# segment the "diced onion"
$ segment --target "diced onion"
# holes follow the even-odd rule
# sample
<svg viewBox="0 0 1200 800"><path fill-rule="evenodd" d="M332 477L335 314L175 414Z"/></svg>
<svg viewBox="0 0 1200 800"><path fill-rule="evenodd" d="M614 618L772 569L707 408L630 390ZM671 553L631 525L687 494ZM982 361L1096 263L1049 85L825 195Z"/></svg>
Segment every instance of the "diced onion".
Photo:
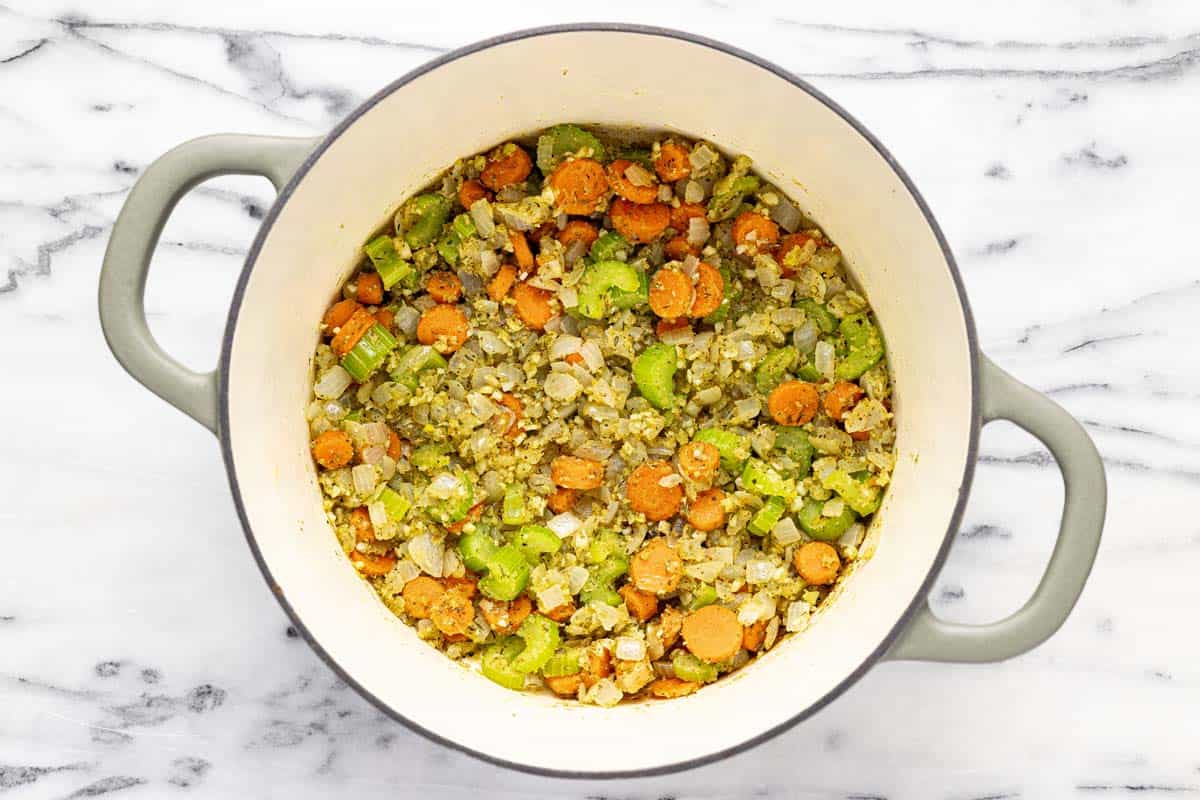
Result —
<svg viewBox="0 0 1200 800"><path fill-rule="evenodd" d="M800 532L794 521L789 517L783 517L774 527L771 532L776 542L782 546L786 546L794 543L800 540Z"/></svg>
<svg viewBox="0 0 1200 800"><path fill-rule="evenodd" d="M579 351L582 341L579 337L571 336L561 335L556 337L549 350L549 356L551 360L560 360Z"/></svg>
<svg viewBox="0 0 1200 800"><path fill-rule="evenodd" d="M708 221L703 217L693 217L688 220L687 240L689 244L695 247L699 247L707 241L710 235L710 227Z"/></svg>
<svg viewBox="0 0 1200 800"><path fill-rule="evenodd" d="M429 533L423 533L413 538L408 544L408 554L420 569L434 577L441 577L443 573L444 561L444 545L441 541L435 540Z"/></svg>
<svg viewBox="0 0 1200 800"><path fill-rule="evenodd" d="M811 613L811 608L808 604L801 601L793 601L788 607L785 622L785 627L788 632L798 632L804 630L808 625Z"/></svg>
<svg viewBox="0 0 1200 800"><path fill-rule="evenodd" d="M496 253L490 249L485 248L480 251L480 267L483 273L489 276L493 275L499 270L500 262Z"/></svg>
<svg viewBox="0 0 1200 800"><path fill-rule="evenodd" d="M395 323L398 329L407 336L411 337L415 334L421 315L417 310L409 306L402 306L397 311L395 317Z"/></svg>
<svg viewBox="0 0 1200 800"><path fill-rule="evenodd" d="M477 339L482 350L489 355L502 355L509 352L509 347L502 338L492 331L486 330L482 330L477 333Z"/></svg>
<svg viewBox="0 0 1200 800"><path fill-rule="evenodd" d="M321 375L314 387L314 394L319 398L329 400L338 398L352 382L350 374L339 365L335 365Z"/></svg>
<svg viewBox="0 0 1200 800"><path fill-rule="evenodd" d="M655 182L655 175L641 165L635 162L626 168L624 175L634 186L645 187L653 186Z"/></svg>
<svg viewBox="0 0 1200 800"><path fill-rule="evenodd" d="M765 560L756 560L749 562L746 566L746 579L748 583L757 584L765 583L769 581L775 572L775 567L772 562Z"/></svg>
<svg viewBox="0 0 1200 800"><path fill-rule="evenodd" d="M603 367L605 363L602 351L597 343L590 340L583 342L578 351L583 359L585 364L589 370L595 371Z"/></svg>
<svg viewBox="0 0 1200 800"><path fill-rule="evenodd" d="M578 594L586 583L590 576L587 568L576 565L567 569L566 572L568 579L568 590L572 595Z"/></svg>
<svg viewBox="0 0 1200 800"><path fill-rule="evenodd" d="M580 383L571 375L564 372L553 372L545 379L544 388L547 396L553 400L563 402L574 400L582 390Z"/></svg>
<svg viewBox="0 0 1200 800"><path fill-rule="evenodd" d="M616 639L615 654L617 659L625 661L641 661L645 656L646 652L645 641L634 637L622 636Z"/></svg>
<svg viewBox="0 0 1200 800"><path fill-rule="evenodd" d="M578 292L576 288L572 286L570 287L565 287L558 292L558 299L565 309L575 308L578 304Z"/></svg>
<svg viewBox="0 0 1200 800"><path fill-rule="evenodd" d="M801 215L798 209L787 198L780 196L779 201L770 211L769 217L788 233L794 233L801 225Z"/></svg>
<svg viewBox="0 0 1200 800"><path fill-rule="evenodd" d="M355 493L362 495L368 494L374 490L377 484L377 471L376 467L366 464L358 464L351 471L351 475Z"/></svg>
<svg viewBox="0 0 1200 800"><path fill-rule="evenodd" d="M476 230L482 238L490 238L495 231L495 224L493 220L491 205L486 198L481 198L473 203L470 209L470 216L475 226Z"/></svg>
<svg viewBox="0 0 1200 800"><path fill-rule="evenodd" d="M574 534L582 525L582 521L576 516L570 512L564 512L550 518L547 522L547 527L561 538L566 538Z"/></svg>
<svg viewBox="0 0 1200 800"><path fill-rule="evenodd" d="M822 341L816 343L814 354L814 363L817 370L827 379L832 378L834 373L834 368L835 354L833 345L828 342Z"/></svg>

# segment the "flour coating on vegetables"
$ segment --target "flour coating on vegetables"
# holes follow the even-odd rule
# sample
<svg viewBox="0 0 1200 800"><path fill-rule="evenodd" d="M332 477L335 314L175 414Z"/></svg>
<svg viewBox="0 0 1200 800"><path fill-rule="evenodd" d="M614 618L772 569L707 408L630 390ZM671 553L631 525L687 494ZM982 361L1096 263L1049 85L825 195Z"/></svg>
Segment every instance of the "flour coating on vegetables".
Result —
<svg viewBox="0 0 1200 800"><path fill-rule="evenodd" d="M743 156L729 159L710 143L666 136L641 147L605 138L576 125L559 125L524 143L509 142L457 162L424 192L404 202L387 231L365 243L363 263L324 317L308 420L326 514L351 563L392 611L451 659L476 659L484 676L512 690L540 689L606 707L633 697L672 698L690 694L770 650L786 633L801 631L853 567L894 465L894 428L883 343L865 298L848 283L838 248Z"/></svg>

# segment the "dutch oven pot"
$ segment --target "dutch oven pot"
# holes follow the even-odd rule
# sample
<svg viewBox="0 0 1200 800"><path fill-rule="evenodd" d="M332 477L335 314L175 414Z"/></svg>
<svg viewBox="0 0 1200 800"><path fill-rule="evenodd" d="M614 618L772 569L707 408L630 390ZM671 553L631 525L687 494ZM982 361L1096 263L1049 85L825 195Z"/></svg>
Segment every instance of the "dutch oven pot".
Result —
<svg viewBox="0 0 1200 800"><path fill-rule="evenodd" d="M1101 460L1083 429L1056 404L1007 375L980 353L962 282L942 233L915 187L879 142L836 104L785 70L725 45L672 31L613 25L581 25L519 32L454 51L408 74L375 95L321 140L219 135L186 142L152 164L133 188L114 226L100 281L100 316L109 347L134 378L219 436L234 501L255 560L295 626L338 674L386 713L438 741L495 762L545 774L608 776L670 771L747 748L815 713L882 659L993 662L1023 653L1046 639L1064 622L1083 587L1100 541L1106 490ZM838 242L878 316L894 375L898 463L873 531L878 549L805 633L785 640L746 668L692 696L667 702L628 703L607 710L503 689L431 648L388 611L343 555L323 514L305 420L318 322L340 283L356 267L362 242L410 195L456 158L561 121L669 129L745 154ZM1039 438L1054 455L1065 482L1065 505L1053 556L1031 600L1011 617L989 625L940 622L925 599L956 532L971 483L982 424L1009 419ZM223 174L266 175L280 192L253 244L236 287L216 371L194 374L164 353L149 334L142 300L147 271L162 226L178 199L201 181Z"/></svg>

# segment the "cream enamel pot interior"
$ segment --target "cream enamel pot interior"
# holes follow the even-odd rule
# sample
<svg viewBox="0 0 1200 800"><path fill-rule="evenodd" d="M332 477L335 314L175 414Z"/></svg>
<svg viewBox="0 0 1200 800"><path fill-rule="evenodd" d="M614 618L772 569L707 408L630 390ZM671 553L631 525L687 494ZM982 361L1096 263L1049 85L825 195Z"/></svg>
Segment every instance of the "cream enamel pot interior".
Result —
<svg viewBox="0 0 1200 800"><path fill-rule="evenodd" d="M100 315L110 348L134 378L214 431L221 441L234 499L254 556L281 603L308 641L343 678L388 714L442 742L499 763L541 773L605 776L666 771L716 758L756 743L820 709L881 658L992 662L1037 646L1062 624L1082 589L1100 540L1106 484L1099 456L1081 427L1059 407L1002 372L980 354L960 279L941 233L919 195L881 145L834 103L783 70L725 45L659 29L598 25L532 30L490 40L441 57L383 89L322 140L221 135L194 140L166 154L144 172L115 223L100 282ZM785 641L744 670L688 698L600 709L502 689L429 647L383 606L342 555L322 512L304 417L318 322L340 282L356 267L361 243L400 203L456 158L560 121L671 129L748 155L836 240L878 314L895 378L899 465L876 523L877 551L808 631ZM1060 533L1050 564L1032 600L1012 617L986 626L940 623L928 610L925 596L954 536L971 481L980 426L995 418L1011 419L1041 439L1056 457L1067 487ZM250 252L234 296L217 371L194 374L165 355L149 335L142 304L146 273L161 227L178 198L204 179L231 173L265 174L281 192Z"/></svg>

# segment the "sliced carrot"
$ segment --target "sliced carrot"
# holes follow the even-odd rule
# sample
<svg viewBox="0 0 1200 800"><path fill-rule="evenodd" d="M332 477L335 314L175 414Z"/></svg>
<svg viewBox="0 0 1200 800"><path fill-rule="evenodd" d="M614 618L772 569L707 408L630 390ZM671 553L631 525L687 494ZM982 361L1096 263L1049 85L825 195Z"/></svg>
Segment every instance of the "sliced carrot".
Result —
<svg viewBox="0 0 1200 800"><path fill-rule="evenodd" d="M509 393L503 393L498 401L513 414L510 422L504 432L506 438L512 439L517 437L522 432L521 423L523 416L523 405L517 397Z"/></svg>
<svg viewBox="0 0 1200 800"><path fill-rule="evenodd" d="M656 324L655 331L657 336L661 338L673 332L682 330L686 328L690 328L690 322L685 318L679 318L675 319L660 319Z"/></svg>
<svg viewBox="0 0 1200 800"><path fill-rule="evenodd" d="M815 385L805 382L792 380L781 383L768 395L768 409L772 417L777 424L789 426L796 426L805 424L812 420L817 411L819 403L819 393Z"/></svg>
<svg viewBox="0 0 1200 800"><path fill-rule="evenodd" d="M589 249L599 236L599 232L596 226L589 222L579 219L573 219L568 221L564 228L557 235L558 240L567 248L577 241L582 242L585 251Z"/></svg>
<svg viewBox="0 0 1200 800"><path fill-rule="evenodd" d="M622 198L614 201L610 209L610 215L614 228L629 241L647 243L652 241L662 234L669 224L670 214L669 207L661 203L637 204Z"/></svg>
<svg viewBox="0 0 1200 800"><path fill-rule="evenodd" d="M683 573L683 562L676 548L667 542L665 538L658 537L643 546L630 562L630 580L636 589L657 595L662 595L673 591L677 588Z"/></svg>
<svg viewBox="0 0 1200 800"><path fill-rule="evenodd" d="M423 313L418 323L417 332L418 341L422 344L431 345L442 354L454 353L468 340L469 328L467 317L459 306L447 304L439 304L430 308Z"/></svg>
<svg viewBox="0 0 1200 800"><path fill-rule="evenodd" d="M312 442L312 451L315 459L319 465L327 469L336 469L346 466L354 459L354 448L350 437L343 431L334 429L323 432Z"/></svg>
<svg viewBox="0 0 1200 800"><path fill-rule="evenodd" d="M532 611L532 602L528 596L522 595L509 602L498 601L487 597L481 598L479 602L479 610L493 631L500 635L508 635L515 632Z"/></svg>
<svg viewBox="0 0 1200 800"><path fill-rule="evenodd" d="M677 483L664 486L661 482L675 474L670 464L663 461L656 461L642 464L635 468L627 480L626 491L627 497L633 510L643 514L651 521L658 521L666 519L677 513L683 498L683 487Z"/></svg>
<svg viewBox="0 0 1200 800"><path fill-rule="evenodd" d="M801 233L794 233L782 237L776 255L776 259L781 266L784 277L792 277L796 271L785 263L789 253L796 249L804 249L810 241L814 241L813 253L816 247L815 241L811 236Z"/></svg>
<svg viewBox="0 0 1200 800"><path fill-rule="evenodd" d="M654 594L639 590L631 584L626 584L619 589L618 593L624 600L630 614L639 621L646 621L653 617L658 611L658 597Z"/></svg>
<svg viewBox="0 0 1200 800"><path fill-rule="evenodd" d="M513 248L514 256L518 266L522 271L527 272L535 268L535 260L527 241L523 232L515 229L509 229L509 237Z"/></svg>
<svg viewBox="0 0 1200 800"><path fill-rule="evenodd" d="M428 619L436 602L445 594L445 589L441 583L432 577L421 575L411 580L403 587L401 595L405 602L405 612L416 619Z"/></svg>
<svg viewBox="0 0 1200 800"><path fill-rule="evenodd" d="M357 279L357 300L364 305L377 305L383 302L383 285L381 276L374 272L360 273Z"/></svg>
<svg viewBox="0 0 1200 800"><path fill-rule="evenodd" d="M382 308L377 311L376 316L377 322L384 327L390 330L393 328L395 318L395 314L390 308Z"/></svg>
<svg viewBox="0 0 1200 800"><path fill-rule="evenodd" d="M480 180L485 186L494 191L498 191L510 185L524 181L532 171L532 161L523 148L510 143L501 147L487 163L480 175Z"/></svg>
<svg viewBox="0 0 1200 800"><path fill-rule="evenodd" d="M853 441L864 441L870 438L870 430L864 430L862 431L857 431L849 433Z"/></svg>
<svg viewBox="0 0 1200 800"><path fill-rule="evenodd" d="M573 353L570 353L565 356L563 360L568 363L573 365L578 364L583 364L584 360L581 354L577 352Z"/></svg>
<svg viewBox="0 0 1200 800"><path fill-rule="evenodd" d="M612 674L612 655L610 650L605 647L594 646L588 650L586 662L582 672L584 685L589 688L602 679Z"/></svg>
<svg viewBox="0 0 1200 800"><path fill-rule="evenodd" d="M455 533L460 533L465 529L466 525L478 521L486 504L485 502L480 502L470 508L465 516L460 520L445 526L448 532Z"/></svg>
<svg viewBox="0 0 1200 800"><path fill-rule="evenodd" d="M694 318L701 318L715 312L720 306L724 298L724 281L719 271L714 267L706 263L701 262L698 267L693 303L688 314Z"/></svg>
<svg viewBox="0 0 1200 800"><path fill-rule="evenodd" d="M844 416L858 401L864 394L863 390L856 384L844 381L837 382L828 390L823 399L823 406L827 414L836 421L842 421Z"/></svg>
<svg viewBox="0 0 1200 800"><path fill-rule="evenodd" d="M742 638L742 648L750 652L757 652L762 646L765 640L765 635L767 624L767 620L760 620L750 625L744 627Z"/></svg>
<svg viewBox="0 0 1200 800"><path fill-rule="evenodd" d="M388 554L379 555L354 551L350 555L351 562L361 574L372 577L377 577L388 574L396 564L397 559L394 555Z"/></svg>
<svg viewBox="0 0 1200 800"><path fill-rule="evenodd" d="M460 635L465 633L474 620L475 609L470 597L466 592L456 589L447 589L431 607L429 617L440 632L446 635Z"/></svg>
<svg viewBox="0 0 1200 800"><path fill-rule="evenodd" d="M474 203L481 199L486 199L490 197L490 194L478 180L466 180L461 186L459 190L458 197L460 203L464 208L469 210Z"/></svg>
<svg viewBox="0 0 1200 800"><path fill-rule="evenodd" d="M573 602L569 601L563 604L542 612L543 615L556 622L565 622L570 619L577 609Z"/></svg>
<svg viewBox="0 0 1200 800"><path fill-rule="evenodd" d="M426 292L439 303L456 303L462 295L462 282L454 273L447 271L437 271L429 273L426 283Z"/></svg>
<svg viewBox="0 0 1200 800"><path fill-rule="evenodd" d="M667 257L672 260L682 261L689 255L699 255L700 249L691 245L685 235L678 235L667 242L664 247L664 252Z"/></svg>
<svg viewBox="0 0 1200 800"><path fill-rule="evenodd" d="M550 220L529 231L528 238L540 243L545 236L550 235L557 235L558 229L555 220Z"/></svg>
<svg viewBox="0 0 1200 800"><path fill-rule="evenodd" d="M555 193L555 201L558 209L568 214L581 215L591 215L601 210L609 189L608 183L603 166L593 159L581 158L563 162L552 172L547 181Z"/></svg>
<svg viewBox="0 0 1200 800"><path fill-rule="evenodd" d="M674 606L665 607L659 617L659 629L664 649L669 650L677 642L685 615L680 609Z"/></svg>
<svg viewBox="0 0 1200 800"><path fill-rule="evenodd" d="M361 306L356 299L343 299L332 305L325 314L322 321L328 330L343 326Z"/></svg>
<svg viewBox="0 0 1200 800"><path fill-rule="evenodd" d="M659 269L654 275L649 284L649 306L654 313L663 319L674 319L686 316L694 301L694 287L688 276L678 269L664 267Z"/></svg>
<svg viewBox="0 0 1200 800"><path fill-rule="evenodd" d="M489 281L486 288L489 298L495 302L499 302L507 296L516 279L516 269L510 264L503 264Z"/></svg>
<svg viewBox="0 0 1200 800"><path fill-rule="evenodd" d="M655 181L645 186L635 184L626 176L626 170L633 166L633 162L623 159L616 159L609 164L606 170L610 186L617 195L634 203L643 204L651 203L657 201L658 189Z"/></svg>
<svg viewBox="0 0 1200 800"><path fill-rule="evenodd" d="M605 464L594 460L572 456L558 456L551 462L551 477L556 485L564 488L580 490L588 490L597 488L602 485L605 468Z"/></svg>
<svg viewBox="0 0 1200 800"><path fill-rule="evenodd" d="M583 673L580 672L572 675L560 676L548 676L543 679L547 687L556 695L563 697L576 697L579 689L583 682Z"/></svg>
<svg viewBox="0 0 1200 800"><path fill-rule="evenodd" d="M689 505L687 516L688 522L699 531L707 532L722 527L727 519L723 504L725 493L720 489L715 487L699 493Z"/></svg>
<svg viewBox="0 0 1200 800"><path fill-rule="evenodd" d="M721 605L708 605L688 614L682 624L682 635L686 648L699 658L710 663L717 663L726 661L734 656L741 647L743 632L735 612Z"/></svg>
<svg viewBox="0 0 1200 800"><path fill-rule="evenodd" d="M659 156L654 161L655 171L664 182L675 182L689 177L691 173L691 165L688 148L678 143L669 141L661 144Z"/></svg>
<svg viewBox="0 0 1200 800"><path fill-rule="evenodd" d="M528 328L538 331L542 331L549 320L555 317L556 313L551 303L554 294L547 290L535 287L526 282L517 283L512 291L517 315Z"/></svg>
<svg viewBox="0 0 1200 800"><path fill-rule="evenodd" d="M470 598L474 598L478 590L478 578L468 570L465 577L447 577L442 579L442 584L447 591L452 591L461 593Z"/></svg>
<svg viewBox="0 0 1200 800"><path fill-rule="evenodd" d="M840 559L835 548L826 542L813 541L805 544L797 550L793 558L794 566L799 574L809 585L826 585L834 582L841 567Z"/></svg>
<svg viewBox="0 0 1200 800"><path fill-rule="evenodd" d="M756 252L766 249L779 241L779 227L767 217L752 211L745 211L735 219L732 229L732 236L736 245L745 247L752 252Z"/></svg>
<svg viewBox="0 0 1200 800"><path fill-rule="evenodd" d="M547 507L556 514L560 513L564 513L573 509L577 502L578 496L577 491L573 489L558 487L547 499Z"/></svg>
<svg viewBox="0 0 1200 800"><path fill-rule="evenodd" d="M687 234L689 227L689 220L693 218L706 218L707 208L704 204L682 202L676 207L671 207L669 214L669 222L671 227L681 234Z"/></svg>
<svg viewBox="0 0 1200 800"><path fill-rule="evenodd" d="M679 448L676 456L680 470L687 478L699 483L709 483L716 474L719 463L719 452L715 446L707 442L693 441Z"/></svg>
<svg viewBox="0 0 1200 800"><path fill-rule="evenodd" d="M394 460L399 460L403 451L403 442L393 429L388 428L388 442L386 452L388 456Z"/></svg>
<svg viewBox="0 0 1200 800"><path fill-rule="evenodd" d="M332 350L339 356L346 354L355 346L362 337L377 321L375 316L360 306L345 323L340 326L338 332L331 341L330 345Z"/></svg>
<svg viewBox="0 0 1200 800"><path fill-rule="evenodd" d="M350 512L349 518L349 522L355 533L356 540L360 542L369 542L375 540L375 532L368 512L365 507L359 507Z"/></svg>
<svg viewBox="0 0 1200 800"><path fill-rule="evenodd" d="M698 682L686 681L676 677L665 677L654 680L648 687L649 695L659 699L672 699L682 697L693 693L701 687Z"/></svg>

